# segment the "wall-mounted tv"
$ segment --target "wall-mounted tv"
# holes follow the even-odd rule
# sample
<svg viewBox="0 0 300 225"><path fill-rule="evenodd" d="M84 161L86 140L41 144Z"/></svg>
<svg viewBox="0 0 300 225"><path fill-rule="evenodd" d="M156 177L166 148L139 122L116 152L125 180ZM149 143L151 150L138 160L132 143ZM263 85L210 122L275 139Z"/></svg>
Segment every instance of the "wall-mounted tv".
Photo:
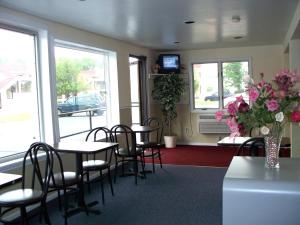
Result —
<svg viewBox="0 0 300 225"><path fill-rule="evenodd" d="M160 55L159 56L158 63L160 67L159 72L160 73L180 73L180 55L176 54L162 54Z"/></svg>

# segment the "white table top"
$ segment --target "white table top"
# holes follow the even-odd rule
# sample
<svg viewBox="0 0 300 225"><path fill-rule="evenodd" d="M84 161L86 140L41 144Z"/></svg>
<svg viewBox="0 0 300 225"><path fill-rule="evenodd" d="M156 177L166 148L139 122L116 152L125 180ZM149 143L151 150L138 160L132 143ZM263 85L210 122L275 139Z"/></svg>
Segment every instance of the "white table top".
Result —
<svg viewBox="0 0 300 225"><path fill-rule="evenodd" d="M280 158L280 168L276 169L264 168L265 157L249 157L235 156L232 161L223 180L223 225L266 225L270 224L275 225L299 225L300 217L299 211L300 199L300 159L294 158Z"/></svg>
<svg viewBox="0 0 300 225"><path fill-rule="evenodd" d="M239 146L240 145L244 142L250 138L251 137L226 137L217 142L218 145L235 145Z"/></svg>
<svg viewBox="0 0 300 225"><path fill-rule="evenodd" d="M93 142L75 141L62 141L57 144L54 144L53 147L58 151L68 153L94 153L114 147L118 146L118 143L110 142Z"/></svg>
<svg viewBox="0 0 300 225"><path fill-rule="evenodd" d="M231 185L250 191L259 190L263 190L268 192L277 191L285 191L285 192L294 190L300 193L300 159L296 158L280 158L280 169L273 169L265 168L264 164L266 159L263 157L249 157L235 156L232 161L229 167L225 176L223 186L230 188Z"/></svg>

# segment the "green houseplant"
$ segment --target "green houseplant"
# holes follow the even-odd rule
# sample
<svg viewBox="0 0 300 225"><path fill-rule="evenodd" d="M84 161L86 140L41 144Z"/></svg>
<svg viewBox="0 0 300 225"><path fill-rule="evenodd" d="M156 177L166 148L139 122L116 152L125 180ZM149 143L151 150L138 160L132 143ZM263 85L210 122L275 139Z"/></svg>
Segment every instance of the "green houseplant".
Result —
<svg viewBox="0 0 300 225"><path fill-rule="evenodd" d="M176 141L176 136L172 136L171 129L171 123L177 116L176 105L179 101L184 92L184 88L185 84L184 80L177 74L171 73L173 74L164 74L156 76L154 79L152 94L153 99L159 103L168 129L168 136L165 136L165 141L166 147L173 147L174 143L170 146L166 143L166 139L170 139L169 137Z"/></svg>

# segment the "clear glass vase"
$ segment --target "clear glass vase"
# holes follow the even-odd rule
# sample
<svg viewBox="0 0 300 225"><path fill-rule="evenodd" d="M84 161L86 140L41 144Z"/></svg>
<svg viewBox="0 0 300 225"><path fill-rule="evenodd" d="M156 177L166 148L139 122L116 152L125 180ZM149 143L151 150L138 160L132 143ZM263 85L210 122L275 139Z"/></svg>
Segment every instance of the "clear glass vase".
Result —
<svg viewBox="0 0 300 225"><path fill-rule="evenodd" d="M282 131L281 127L276 127L270 130L269 134L264 137L265 147L265 167L268 168L278 168L280 167L279 160L279 155L280 147L282 136Z"/></svg>

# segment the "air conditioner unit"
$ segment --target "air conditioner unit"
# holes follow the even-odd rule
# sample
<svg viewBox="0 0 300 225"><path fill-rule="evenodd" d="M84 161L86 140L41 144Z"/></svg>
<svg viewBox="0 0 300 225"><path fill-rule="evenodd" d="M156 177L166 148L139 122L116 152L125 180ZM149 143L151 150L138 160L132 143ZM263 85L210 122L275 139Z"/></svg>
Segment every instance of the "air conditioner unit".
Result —
<svg viewBox="0 0 300 225"><path fill-rule="evenodd" d="M214 115L200 115L198 124L199 126L199 133L207 134L211 133L210 134L216 133L217 134L223 133L221 134L229 134L230 132L230 131L225 121L227 120L223 119L220 123L216 120Z"/></svg>

